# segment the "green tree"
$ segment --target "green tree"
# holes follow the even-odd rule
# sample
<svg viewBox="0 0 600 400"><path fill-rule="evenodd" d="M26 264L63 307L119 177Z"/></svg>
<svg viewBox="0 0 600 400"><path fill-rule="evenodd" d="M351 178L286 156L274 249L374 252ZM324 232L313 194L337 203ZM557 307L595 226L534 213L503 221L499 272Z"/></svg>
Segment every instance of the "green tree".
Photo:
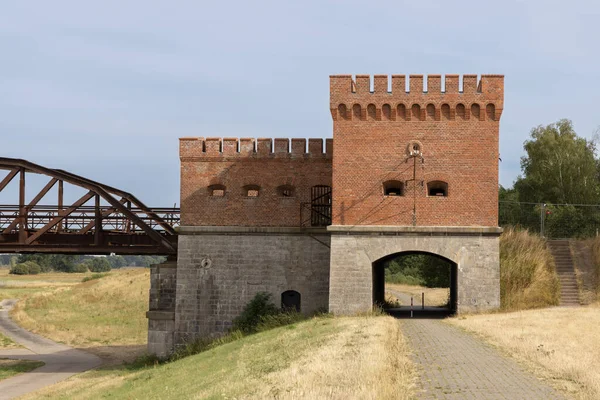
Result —
<svg viewBox="0 0 600 400"><path fill-rule="evenodd" d="M521 168L524 175L517 178L514 187L518 194L519 201L526 202L564 204L590 204L598 202L599 187L598 178L598 169L595 157L595 147L594 142L577 136L570 120L563 119L555 123L545 126L539 126L532 129L530 137L524 144L524 149L527 154L521 158Z"/></svg>
<svg viewBox="0 0 600 400"><path fill-rule="evenodd" d="M95 257L86 261L87 266L90 271L93 272L106 272L111 270L111 265L108 260L104 257Z"/></svg>

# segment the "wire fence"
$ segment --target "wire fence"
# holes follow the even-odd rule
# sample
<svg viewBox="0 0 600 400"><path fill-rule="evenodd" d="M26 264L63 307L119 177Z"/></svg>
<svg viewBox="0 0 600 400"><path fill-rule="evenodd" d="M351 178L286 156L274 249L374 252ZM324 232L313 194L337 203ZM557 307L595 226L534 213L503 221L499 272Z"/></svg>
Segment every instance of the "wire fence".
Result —
<svg viewBox="0 0 600 400"><path fill-rule="evenodd" d="M499 225L503 227L512 226L524 228L548 238L556 239L567 238L586 238L600 235L600 204L595 205L583 204L558 204L513 202L499 201Z"/></svg>

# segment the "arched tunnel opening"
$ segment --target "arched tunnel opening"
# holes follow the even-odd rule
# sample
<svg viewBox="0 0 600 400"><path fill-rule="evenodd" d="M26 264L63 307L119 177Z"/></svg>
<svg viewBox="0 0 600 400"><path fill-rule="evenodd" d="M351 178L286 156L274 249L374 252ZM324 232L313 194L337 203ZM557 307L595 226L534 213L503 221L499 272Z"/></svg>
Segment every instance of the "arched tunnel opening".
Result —
<svg viewBox="0 0 600 400"><path fill-rule="evenodd" d="M457 263L435 253L408 251L389 255L376 261L372 265L373 287L373 303L392 315L400 317L434 318L442 318L454 314L457 308Z"/></svg>

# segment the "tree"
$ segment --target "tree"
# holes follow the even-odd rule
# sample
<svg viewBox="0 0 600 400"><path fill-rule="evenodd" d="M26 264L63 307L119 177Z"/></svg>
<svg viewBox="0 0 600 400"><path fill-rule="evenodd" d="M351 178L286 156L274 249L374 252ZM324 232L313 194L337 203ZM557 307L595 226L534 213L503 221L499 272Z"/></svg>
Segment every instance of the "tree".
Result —
<svg viewBox="0 0 600 400"><path fill-rule="evenodd" d="M92 272L106 272L111 270L111 265L108 260L104 257L95 257L90 259L86 262L88 269Z"/></svg>
<svg viewBox="0 0 600 400"><path fill-rule="evenodd" d="M570 120L562 119L555 123L545 126L541 125L531 130L531 139L524 142L524 149L528 155L521 157L521 168L523 172L523 177L518 177L514 187L518 193L519 201L526 202L564 204L592 204L598 202L599 187L598 178L598 169L595 157L595 147L594 142L578 137L574 130Z"/></svg>

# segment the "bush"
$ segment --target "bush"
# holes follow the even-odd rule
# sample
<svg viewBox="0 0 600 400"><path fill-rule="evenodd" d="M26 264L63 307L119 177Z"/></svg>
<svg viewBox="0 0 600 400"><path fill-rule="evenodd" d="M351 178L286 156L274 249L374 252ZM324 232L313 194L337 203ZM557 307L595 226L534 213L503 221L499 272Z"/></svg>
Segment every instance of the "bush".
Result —
<svg viewBox="0 0 600 400"><path fill-rule="evenodd" d="M95 273L90 276L87 276L82 279L82 282L87 282L93 280L101 279L102 278L109 275L108 273Z"/></svg>
<svg viewBox="0 0 600 400"><path fill-rule="evenodd" d="M544 307L552 305L559 305L560 287L554 264L554 260L544 240L537 235L531 234L527 230L519 231L512 228L506 228L500 239L500 275L501 307L506 310L512 310Z"/></svg>
<svg viewBox="0 0 600 400"><path fill-rule="evenodd" d="M91 259L86 262L87 264L88 269L92 272L106 272L111 270L111 265L108 260L104 257L96 257Z"/></svg>
<svg viewBox="0 0 600 400"><path fill-rule="evenodd" d="M32 261L25 261L27 262L20 263L11 268L9 272L10 274L21 275L35 275L41 273L41 267L36 263Z"/></svg>
<svg viewBox="0 0 600 400"><path fill-rule="evenodd" d="M77 264L73 265L69 271L65 271L65 272L76 273L84 273L88 272L88 268L86 264L84 263L79 263L81 264Z"/></svg>
<svg viewBox="0 0 600 400"><path fill-rule="evenodd" d="M266 292L258 292L254 297L244 308L241 314L233 320L233 330L239 330L245 333L251 333L256 332L259 324L264 316L265 317L279 313L281 311L271 302L271 294Z"/></svg>

